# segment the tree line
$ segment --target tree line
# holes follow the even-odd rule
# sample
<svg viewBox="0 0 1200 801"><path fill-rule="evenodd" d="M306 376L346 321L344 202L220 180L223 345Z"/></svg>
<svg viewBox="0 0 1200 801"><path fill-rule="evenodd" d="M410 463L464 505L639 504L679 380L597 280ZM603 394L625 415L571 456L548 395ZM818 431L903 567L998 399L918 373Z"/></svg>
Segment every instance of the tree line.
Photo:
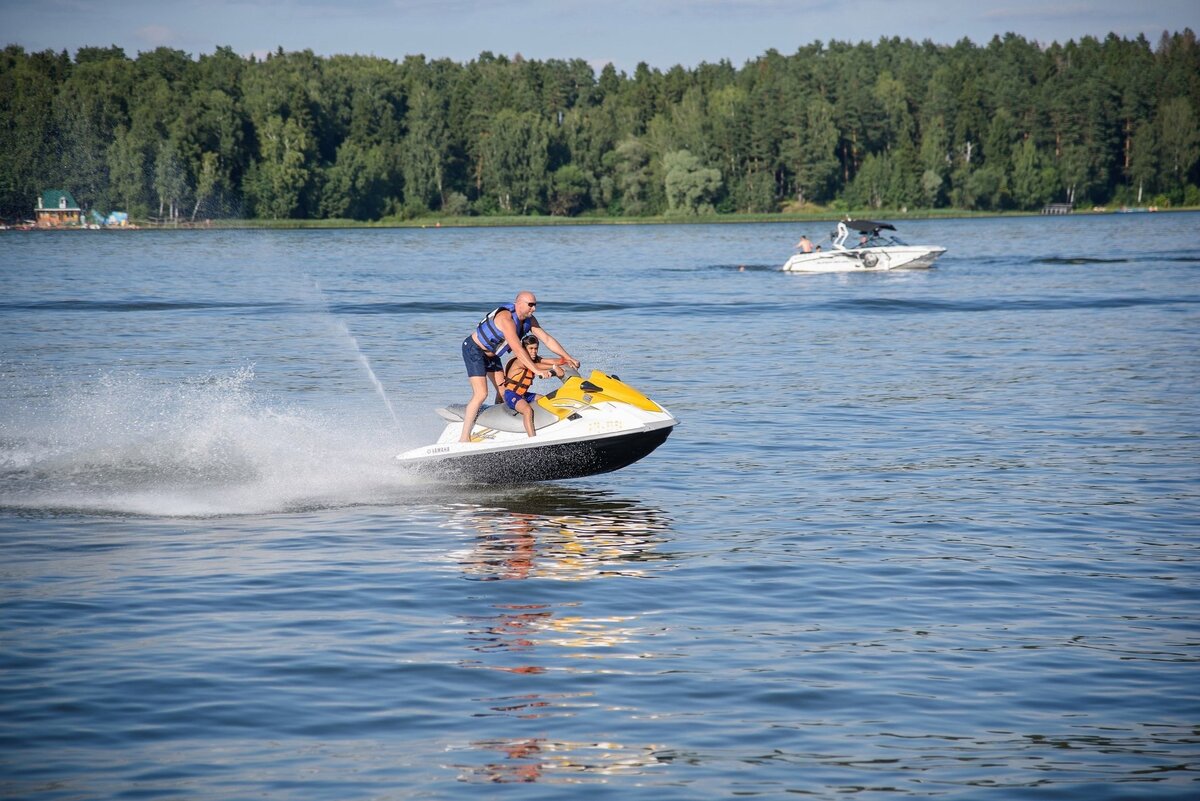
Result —
<svg viewBox="0 0 1200 801"><path fill-rule="evenodd" d="M771 50L737 68L727 61L659 70L640 63L630 76L608 64L598 73L583 60L533 60L484 53L466 64L414 55L399 61L367 56L318 57L308 50L244 58L223 47L197 58L164 47L130 58L118 47L28 53L13 44L0 52L0 218L27 219L41 190L68 188L86 209L127 211L136 218L407 219L428 215L585 215L625 217L798 210L815 205L835 210L954 208L973 210L1037 209L1046 203L1200 206L1200 50L1189 28L1156 42L1110 36L1044 46L1010 33L979 46L965 39L951 46L886 37L875 43L812 43L787 56Z"/></svg>

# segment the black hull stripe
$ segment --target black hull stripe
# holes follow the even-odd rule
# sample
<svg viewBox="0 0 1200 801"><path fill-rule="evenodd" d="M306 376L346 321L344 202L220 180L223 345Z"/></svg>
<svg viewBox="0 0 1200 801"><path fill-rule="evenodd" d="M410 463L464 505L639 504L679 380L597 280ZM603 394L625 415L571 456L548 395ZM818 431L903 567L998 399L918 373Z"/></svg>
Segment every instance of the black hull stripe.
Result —
<svg viewBox="0 0 1200 801"><path fill-rule="evenodd" d="M520 449L452 456L415 465L411 469L429 477L456 483L506 485L569 479L601 474L623 468L645 457L665 441L673 428L669 426L653 430L637 432L620 436L528 447Z"/></svg>

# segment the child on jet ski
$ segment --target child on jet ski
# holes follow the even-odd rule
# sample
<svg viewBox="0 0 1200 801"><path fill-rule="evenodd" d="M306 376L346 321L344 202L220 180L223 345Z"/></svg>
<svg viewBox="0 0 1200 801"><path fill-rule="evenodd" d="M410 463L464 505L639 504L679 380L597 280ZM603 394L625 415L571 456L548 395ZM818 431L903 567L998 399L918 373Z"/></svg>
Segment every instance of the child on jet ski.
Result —
<svg viewBox="0 0 1200 801"><path fill-rule="evenodd" d="M529 437L535 437L532 404L540 395L529 391L536 374L520 363L515 356L507 362L504 373L505 379L502 386L505 405L522 414L525 430ZM563 358L545 359L537 355L540 343L536 335L528 334L520 340L533 363L539 367L545 366L552 374L561 378L563 374L562 364L567 360Z"/></svg>

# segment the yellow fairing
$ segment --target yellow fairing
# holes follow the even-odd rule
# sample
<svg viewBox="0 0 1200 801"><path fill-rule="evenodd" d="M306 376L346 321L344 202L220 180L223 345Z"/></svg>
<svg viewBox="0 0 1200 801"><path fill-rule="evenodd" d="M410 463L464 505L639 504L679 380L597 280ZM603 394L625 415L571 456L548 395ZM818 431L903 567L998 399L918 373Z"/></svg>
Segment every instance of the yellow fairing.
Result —
<svg viewBox="0 0 1200 801"><path fill-rule="evenodd" d="M663 409L641 393L621 381L594 369L585 381L596 387L599 387L599 391L588 391L583 388L584 380L578 377L571 377L555 392L553 399L543 395L537 401L539 405L561 418L568 416L580 407L606 401L623 403L651 412L659 412Z"/></svg>

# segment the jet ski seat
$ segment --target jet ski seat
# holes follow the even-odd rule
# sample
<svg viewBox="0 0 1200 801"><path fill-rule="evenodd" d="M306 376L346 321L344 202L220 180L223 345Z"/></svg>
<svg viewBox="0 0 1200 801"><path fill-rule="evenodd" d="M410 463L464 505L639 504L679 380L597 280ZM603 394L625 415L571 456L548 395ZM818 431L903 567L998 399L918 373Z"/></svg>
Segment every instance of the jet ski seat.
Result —
<svg viewBox="0 0 1200 801"><path fill-rule="evenodd" d="M504 432L519 433L524 431L523 419L519 413L503 404L482 407L476 419L478 425ZM462 422L466 404L454 404L436 409L436 413L448 422ZM534 425L535 431L557 421L558 417L534 403Z"/></svg>
<svg viewBox="0 0 1200 801"><path fill-rule="evenodd" d="M448 422L462 422L465 411L465 404L454 404L446 407L442 407L435 410L440 417Z"/></svg>
<svg viewBox="0 0 1200 801"><path fill-rule="evenodd" d="M520 433L524 431L523 419L520 413L508 408L506 404L498 404L484 408L477 417L477 424L489 428L512 433ZM532 405L534 413L533 423L535 431L557 421L559 418L536 403Z"/></svg>

